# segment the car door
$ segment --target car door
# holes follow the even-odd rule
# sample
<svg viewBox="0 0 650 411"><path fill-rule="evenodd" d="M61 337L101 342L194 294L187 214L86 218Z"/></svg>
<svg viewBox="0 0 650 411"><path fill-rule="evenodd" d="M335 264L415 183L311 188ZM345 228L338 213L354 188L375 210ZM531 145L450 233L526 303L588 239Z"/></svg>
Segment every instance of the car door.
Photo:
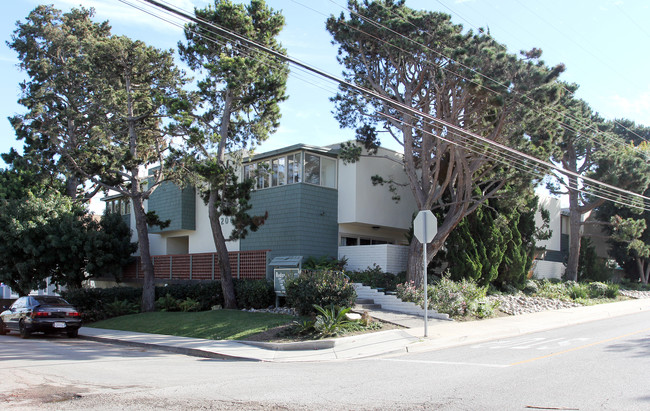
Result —
<svg viewBox="0 0 650 411"><path fill-rule="evenodd" d="M12 330L19 330L19 322L21 314L24 309L26 305L26 297L21 297L13 303L9 308L9 314L4 321L7 327Z"/></svg>

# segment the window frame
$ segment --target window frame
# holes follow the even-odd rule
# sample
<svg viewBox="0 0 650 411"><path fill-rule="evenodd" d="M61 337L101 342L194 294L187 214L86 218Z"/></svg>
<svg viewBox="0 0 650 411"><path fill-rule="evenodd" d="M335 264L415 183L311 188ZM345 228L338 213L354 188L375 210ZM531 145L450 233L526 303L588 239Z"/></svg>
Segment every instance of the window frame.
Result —
<svg viewBox="0 0 650 411"><path fill-rule="evenodd" d="M255 182L253 186L253 190L260 190L294 184L303 183L327 188L338 189L338 159L335 157L328 156L306 150L300 150L281 155L265 158L255 161L251 161L243 165L242 172L243 179L249 178L253 178ZM318 183L306 181L305 170L305 166L308 156L318 157ZM322 178L325 170L324 163L333 166L334 173L333 173L331 185L322 184L324 180L330 180ZM266 164L268 167L268 171L262 172L259 164ZM260 187L260 182L263 182L262 187Z"/></svg>

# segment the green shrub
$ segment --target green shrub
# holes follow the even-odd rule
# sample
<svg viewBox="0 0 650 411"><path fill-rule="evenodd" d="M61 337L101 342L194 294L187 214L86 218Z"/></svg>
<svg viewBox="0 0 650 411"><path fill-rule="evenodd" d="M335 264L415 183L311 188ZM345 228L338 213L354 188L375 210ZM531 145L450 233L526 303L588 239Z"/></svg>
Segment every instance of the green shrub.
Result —
<svg viewBox="0 0 650 411"><path fill-rule="evenodd" d="M578 275L579 281L584 282L592 281L597 282L606 282L611 280L612 274L612 270L607 264L607 260L597 256L596 250L591 239L587 237L582 237L579 256Z"/></svg>
<svg viewBox="0 0 650 411"><path fill-rule="evenodd" d="M609 284L607 285L607 289L605 292L605 297L613 299L618 297L619 295L619 285L617 284Z"/></svg>
<svg viewBox="0 0 650 411"><path fill-rule="evenodd" d="M494 316L496 310L499 306L500 302L496 300L495 301L491 301L485 298L481 298L481 299L473 301L468 304L468 312L478 318L489 318Z"/></svg>
<svg viewBox="0 0 650 411"><path fill-rule="evenodd" d="M187 299L178 303L178 306L182 312L192 312L199 311L201 307L200 303L199 302L188 297Z"/></svg>
<svg viewBox="0 0 650 411"><path fill-rule="evenodd" d="M169 294L176 299L183 301L188 298L192 298L200 303L200 307L199 311L206 311L215 305L223 305L223 296L220 281L203 281L199 282L192 282L176 284L171 284L156 287L156 299L163 297Z"/></svg>
<svg viewBox="0 0 650 411"><path fill-rule="evenodd" d="M168 311L180 311L180 300L172 296L171 293L167 293L164 297L161 297L156 300L155 305L157 310L165 312Z"/></svg>
<svg viewBox="0 0 650 411"><path fill-rule="evenodd" d="M486 299L487 287L478 286L475 280L467 279L463 279L459 281L453 281L447 276L443 276L436 284L428 286L429 309L435 310L440 313L448 314L453 317L475 316L479 318L485 318L493 316L495 309L499 306L497 301L492 302ZM397 286L397 296L404 301L414 302L422 307L424 306L424 293L421 287L416 288L413 282L408 282Z"/></svg>
<svg viewBox="0 0 650 411"><path fill-rule="evenodd" d="M536 294L539 290L539 288L537 282L533 280L529 279L525 281L525 284L523 290L524 293L528 295Z"/></svg>
<svg viewBox="0 0 650 411"><path fill-rule="evenodd" d="M302 315L308 315L314 311L313 305L327 306L332 305L345 308L353 306L356 298L356 292L352 284L344 274L340 272L317 270L315 271L304 271L297 277L286 282L285 286L287 297L287 304L297 310Z"/></svg>
<svg viewBox="0 0 650 411"><path fill-rule="evenodd" d="M556 279L544 279L540 281L539 280L538 285L539 289L535 296L546 298L561 299L566 300L570 299L567 287L571 286L571 281L564 284L560 280Z"/></svg>
<svg viewBox="0 0 650 411"><path fill-rule="evenodd" d="M590 294L590 288L585 284L572 283L574 284L567 284L566 289L567 287L567 292L570 298L574 300L579 299L585 299L589 298Z"/></svg>
<svg viewBox="0 0 650 411"><path fill-rule="evenodd" d="M362 271L358 271L346 272L346 274L350 279L351 282L358 283L377 289L382 289L386 291L396 291L397 285L406 281L406 271L396 275L391 273L384 273L379 266L375 264L372 268L370 267Z"/></svg>
<svg viewBox="0 0 650 411"><path fill-rule="evenodd" d="M105 310L107 318L115 317L125 315L139 313L139 305L135 303L131 302L127 300L115 300L111 303L108 303L103 306Z"/></svg>
<svg viewBox="0 0 650 411"><path fill-rule="evenodd" d="M253 308L257 309L266 308L274 304L275 298L275 294L273 286L271 283L265 280L239 280L235 282L235 292L238 305L241 308Z"/></svg>
<svg viewBox="0 0 650 411"><path fill-rule="evenodd" d="M311 333L314 331L314 327L315 321L313 320L294 320L292 324L293 330L296 334L301 335L306 335Z"/></svg>
<svg viewBox="0 0 650 411"><path fill-rule="evenodd" d="M632 281L626 278L622 278L621 284L622 288L627 290L646 291L650 291L650 284L644 284L638 281Z"/></svg>
<svg viewBox="0 0 650 411"><path fill-rule="evenodd" d="M396 291L397 297L403 301L408 302L412 302L423 307L424 295L423 287L416 287L414 281L409 281L402 284L397 284Z"/></svg>
<svg viewBox="0 0 650 411"><path fill-rule="evenodd" d="M142 289L135 287L121 287L103 288L90 288L72 289L66 290L61 293L63 297L80 311L84 322L93 322L108 318L112 316L111 309L106 307L107 304L111 304L117 301L125 301L139 307L142 295Z"/></svg>
<svg viewBox="0 0 650 411"><path fill-rule="evenodd" d="M429 307L441 313L445 313L453 317L461 317L467 315L469 306L468 301L465 296L461 291L463 285L472 284L476 287L476 283L472 280L463 279L457 283L444 275L436 285L428 287Z"/></svg>
<svg viewBox="0 0 650 411"><path fill-rule="evenodd" d="M306 270L314 270L337 271L344 271L347 260L345 257L339 260L333 257L328 256L324 256L318 257L310 256L302 263L302 268Z"/></svg>
<svg viewBox="0 0 650 411"><path fill-rule="evenodd" d="M592 282L588 284L589 292L589 297L592 298L604 298L606 295L608 287L608 285L602 282Z"/></svg>

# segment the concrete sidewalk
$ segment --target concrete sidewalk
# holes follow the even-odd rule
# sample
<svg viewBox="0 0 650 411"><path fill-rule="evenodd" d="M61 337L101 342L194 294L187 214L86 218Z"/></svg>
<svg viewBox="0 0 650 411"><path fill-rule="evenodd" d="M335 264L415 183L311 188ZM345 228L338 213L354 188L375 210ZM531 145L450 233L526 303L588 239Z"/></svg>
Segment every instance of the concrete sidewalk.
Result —
<svg viewBox="0 0 650 411"><path fill-rule="evenodd" d="M80 338L103 342L114 343L157 349L189 355L235 360L283 362L348 360L400 353L427 351L505 338L624 315L650 310L650 298L614 303L541 312L516 316L502 317L479 321L463 322L432 320L428 323L428 338L423 338L424 324L407 329L391 330L333 339L291 343L267 343L219 340L211 340L90 328L80 328Z"/></svg>

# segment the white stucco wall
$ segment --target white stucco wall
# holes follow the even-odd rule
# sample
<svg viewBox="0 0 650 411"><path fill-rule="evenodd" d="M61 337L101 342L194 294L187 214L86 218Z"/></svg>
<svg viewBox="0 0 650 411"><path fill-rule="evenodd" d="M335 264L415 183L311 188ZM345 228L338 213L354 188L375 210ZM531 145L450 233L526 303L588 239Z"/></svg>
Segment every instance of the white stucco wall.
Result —
<svg viewBox="0 0 650 411"><path fill-rule="evenodd" d="M377 175L403 183L407 183L407 179L400 161L401 157L398 153L380 148L378 154L371 156L363 156L356 163L345 164L339 159L339 172L338 187L339 191L338 212L339 224L352 223L359 223L374 226L408 229L410 226L413 212L418 209L408 187L398 187L398 194L402 199L396 203L392 198L393 194L389 190L388 186L372 185L371 176ZM390 157L396 162L384 157Z"/></svg>
<svg viewBox="0 0 650 411"><path fill-rule="evenodd" d="M197 194L196 203L196 228L190 237L189 248L189 253L197 253L216 252L211 231L207 205ZM229 219L224 217L221 224L222 231L225 237L229 237L233 229L233 225L231 224ZM239 251L239 241L233 241L225 243L229 252Z"/></svg>
<svg viewBox="0 0 650 411"><path fill-rule="evenodd" d="M564 273L566 268L563 263L549 261L539 260L535 260L533 264L534 264L533 273L534 277L539 279L548 278L555 278L560 279Z"/></svg>
<svg viewBox="0 0 650 411"><path fill-rule="evenodd" d="M345 270L360 271L373 267L376 263L384 272L389 272L395 274L406 270L408 259L408 253L409 247L407 246L385 244L383 245L351 246L341 246L338 250L338 258L340 259L344 257L348 259Z"/></svg>
<svg viewBox="0 0 650 411"><path fill-rule="evenodd" d="M538 192L539 198L539 206L549 211L550 217L550 228L552 231L552 235L550 239L546 240L541 240L537 242L537 247L544 247L548 250L555 251L560 251L561 247L561 239L562 229L561 224L562 220L561 215L561 208L560 199L549 195ZM542 223L541 213L538 211L535 217L536 226L540 227Z"/></svg>

